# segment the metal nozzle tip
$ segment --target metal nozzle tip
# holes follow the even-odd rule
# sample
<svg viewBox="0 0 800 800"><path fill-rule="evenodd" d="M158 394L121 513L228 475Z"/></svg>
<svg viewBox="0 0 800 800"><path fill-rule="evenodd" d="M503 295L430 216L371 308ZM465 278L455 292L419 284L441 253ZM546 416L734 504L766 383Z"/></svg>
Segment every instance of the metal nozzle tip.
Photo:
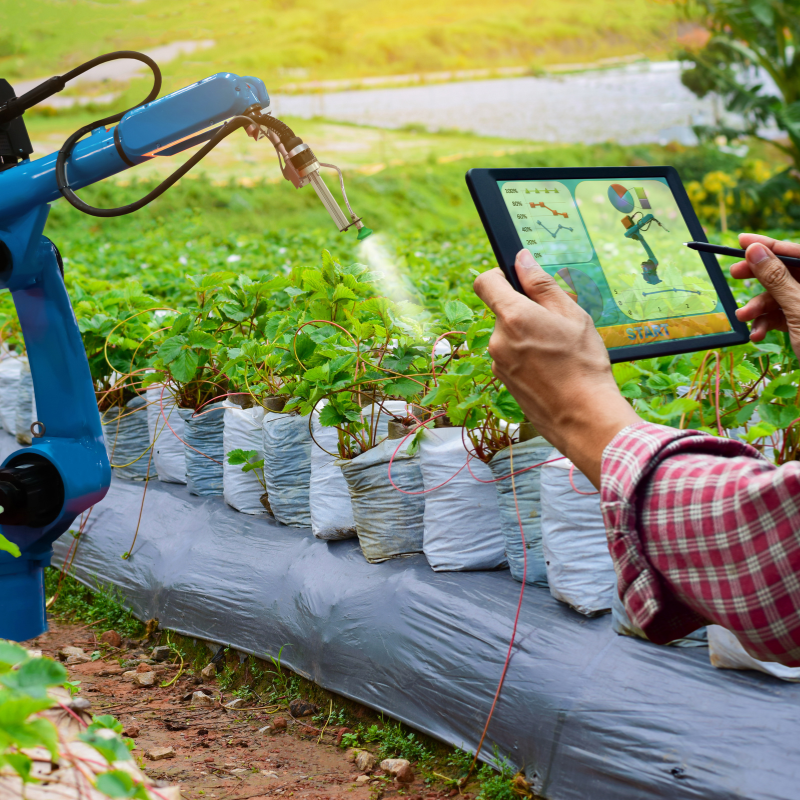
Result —
<svg viewBox="0 0 800 800"><path fill-rule="evenodd" d="M373 230L367 227L363 227L358 230L357 240L362 241L368 237L373 234Z"/></svg>

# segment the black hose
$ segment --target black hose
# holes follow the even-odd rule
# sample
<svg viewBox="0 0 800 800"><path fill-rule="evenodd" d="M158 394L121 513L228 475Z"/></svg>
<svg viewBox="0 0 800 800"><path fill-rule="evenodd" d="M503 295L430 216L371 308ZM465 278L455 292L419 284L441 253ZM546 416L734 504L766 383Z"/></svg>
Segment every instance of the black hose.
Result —
<svg viewBox="0 0 800 800"><path fill-rule="evenodd" d="M287 152L302 142L287 124L267 114L259 114L257 118L257 123L274 131L286 148ZM295 138L299 141L294 142ZM287 146L291 143L292 147Z"/></svg>
<svg viewBox="0 0 800 800"><path fill-rule="evenodd" d="M59 154L59 160L56 167L61 193L75 208L89 215L99 217L113 217L122 216L136 211L149 204L177 182L184 175L189 171L225 138L239 128L254 124L251 118L243 116L237 116L228 120L207 143L184 164L150 192L146 195L133 203L115 208L103 209L90 206L80 199L71 188L61 183L66 156L63 163L61 159L63 151ZM59 173L59 164L61 164L61 173Z"/></svg>
<svg viewBox="0 0 800 800"><path fill-rule="evenodd" d="M99 65L113 60L128 59L141 61L153 70L154 78L154 86L147 98L140 105L149 102L157 97L161 87L161 73L156 63L147 55L134 51L116 51L92 59L62 75L52 77L20 96L10 100L0 108L0 123L8 121L22 115L25 111L64 89L66 84L80 75ZM94 126L108 122L104 120Z"/></svg>

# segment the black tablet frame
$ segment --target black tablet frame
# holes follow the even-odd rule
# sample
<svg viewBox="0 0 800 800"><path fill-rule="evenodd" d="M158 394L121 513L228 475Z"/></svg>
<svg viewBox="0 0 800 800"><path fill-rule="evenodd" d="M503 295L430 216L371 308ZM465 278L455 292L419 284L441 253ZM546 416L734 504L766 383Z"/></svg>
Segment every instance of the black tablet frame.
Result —
<svg viewBox="0 0 800 800"><path fill-rule="evenodd" d="M632 179L665 178L674 196L694 241L707 242L706 237L677 170L669 166L649 166L643 167L530 168L470 169L466 175L466 181L497 260L498 264L513 287L523 294L514 266L516 256L523 246L501 195L498 181L583 179ZM731 332L613 348L608 351L612 363L692 352L742 344L749 341L749 327L735 318L736 303L714 254L699 253L732 327Z"/></svg>

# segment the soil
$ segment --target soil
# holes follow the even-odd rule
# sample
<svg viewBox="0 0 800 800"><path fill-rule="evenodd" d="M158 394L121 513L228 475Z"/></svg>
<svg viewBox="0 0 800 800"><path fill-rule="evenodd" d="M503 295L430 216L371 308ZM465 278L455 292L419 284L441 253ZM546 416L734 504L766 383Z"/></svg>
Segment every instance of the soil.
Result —
<svg viewBox="0 0 800 800"><path fill-rule="evenodd" d="M72 681L80 681L80 695L90 701L93 715L112 714L126 727L126 734L135 740L134 758L152 779L180 785L183 796L189 800L254 800L268 798L376 800L403 796L406 800L437 800L450 794L428 789L419 776L407 787L398 787L378 770L372 773L367 783L355 783L361 773L347 758L344 750L336 745L337 730L319 732L310 719L294 720L286 708L271 714L255 707L230 710L221 707L234 696L221 694L213 679L198 685L198 678L183 676L169 688L159 687L177 674L176 666L167 665L153 688L134 685L132 678L101 673L120 671L119 656L130 662L150 654L133 643L94 661L67 666ZM69 645L84 649L88 656L99 648L96 635L90 628L50 620L50 631L26 643L26 647L42 649L43 655L58 659L58 650ZM184 697L202 688L218 700L215 707L192 707ZM154 748L173 747L174 755L162 760L152 761L148 755ZM287 722L286 730L275 734L258 731L281 717Z"/></svg>

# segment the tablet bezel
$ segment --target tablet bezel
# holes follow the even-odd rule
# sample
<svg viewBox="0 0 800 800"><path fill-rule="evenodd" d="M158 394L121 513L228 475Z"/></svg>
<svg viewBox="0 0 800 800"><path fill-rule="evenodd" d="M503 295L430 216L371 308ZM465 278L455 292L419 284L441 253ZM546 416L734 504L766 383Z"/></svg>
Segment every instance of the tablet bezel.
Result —
<svg viewBox="0 0 800 800"><path fill-rule="evenodd" d="M706 242L707 238L692 206L677 170L670 166L646 167L529 168L471 169L466 173L466 181L498 263L509 281L516 290L523 293L514 266L516 256L523 246L501 194L497 181L584 179L632 179L665 178L671 190L694 241ZM736 303L714 254L697 252L704 264L732 327L730 332L613 348L607 351L612 363L707 350L746 343L749 339L749 328L735 317Z"/></svg>

